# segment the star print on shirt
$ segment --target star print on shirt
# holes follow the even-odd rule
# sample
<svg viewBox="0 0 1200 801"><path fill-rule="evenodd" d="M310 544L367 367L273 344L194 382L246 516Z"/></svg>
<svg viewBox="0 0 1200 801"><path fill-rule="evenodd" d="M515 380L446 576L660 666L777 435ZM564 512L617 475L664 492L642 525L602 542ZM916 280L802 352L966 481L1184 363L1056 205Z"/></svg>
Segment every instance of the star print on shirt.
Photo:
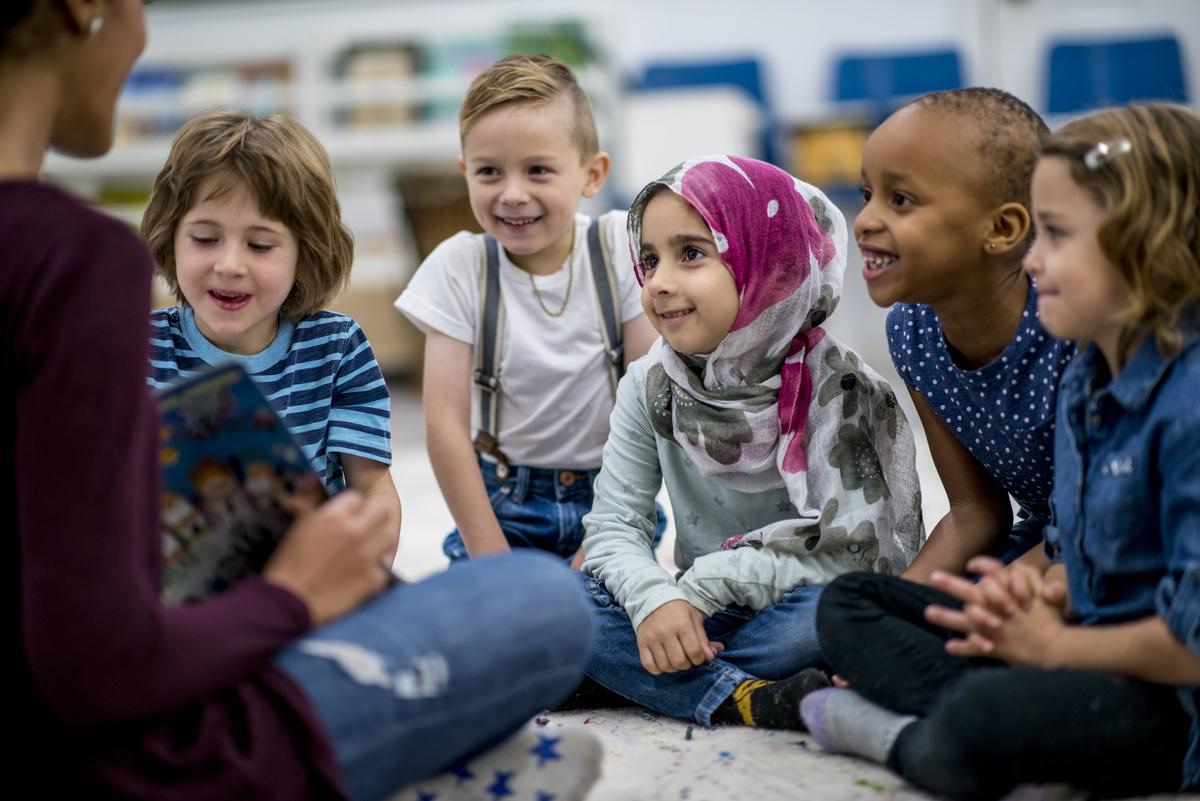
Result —
<svg viewBox="0 0 1200 801"><path fill-rule="evenodd" d="M792 508L792 503L785 501L781 501L776 504L776 510L779 512L789 512Z"/></svg>
<svg viewBox="0 0 1200 801"><path fill-rule="evenodd" d="M545 762L561 760L562 756L554 751L556 744L560 742L561 738L555 737L548 737L539 735L540 742L536 747L529 749L529 753L538 757L538 768L544 767Z"/></svg>
<svg viewBox="0 0 1200 801"><path fill-rule="evenodd" d="M689 512L685 518L689 526L696 526L699 520L699 515L693 512Z"/></svg>

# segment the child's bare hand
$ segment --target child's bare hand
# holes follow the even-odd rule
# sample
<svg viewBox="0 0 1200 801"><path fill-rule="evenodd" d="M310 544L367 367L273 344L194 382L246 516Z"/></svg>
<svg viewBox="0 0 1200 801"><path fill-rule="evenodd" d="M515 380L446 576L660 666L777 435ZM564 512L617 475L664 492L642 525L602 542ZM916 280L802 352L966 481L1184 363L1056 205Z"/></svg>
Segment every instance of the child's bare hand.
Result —
<svg viewBox="0 0 1200 801"><path fill-rule="evenodd" d="M641 663L650 674L657 675L688 669L712 659L725 648L721 643L709 641L703 625L705 620L705 615L685 600L675 600L662 605L643 620L636 633Z"/></svg>
<svg viewBox="0 0 1200 801"><path fill-rule="evenodd" d="M350 611L388 585L390 575L381 565L388 562L393 539L388 529L388 509L380 500L367 497L353 490L346 490L313 510L300 514L264 568L263 576L267 581L283 586L301 599L307 605L314 625L319 625Z"/></svg>
<svg viewBox="0 0 1200 801"><path fill-rule="evenodd" d="M1001 660L1010 664L1047 668L1056 667L1052 657L1054 643L1065 626L1061 607L1046 602L1039 596L1031 602L1028 609L1019 607L996 627L983 632L978 628L965 633L965 638L946 641L946 651L954 655L968 657L988 657ZM976 609L970 603L966 608L969 618Z"/></svg>
<svg viewBox="0 0 1200 801"><path fill-rule="evenodd" d="M573 556L570 562L570 568L575 571L578 572L582 570L582 566L585 559L585 553L582 545Z"/></svg>
<svg viewBox="0 0 1200 801"><path fill-rule="evenodd" d="M1050 636L1063 626L1063 605L1066 595L1058 582L1044 582L1041 574L1034 568L1016 562L1006 567L996 560L981 557L971 561L970 566L983 574L978 582L936 571L931 578L933 585L963 602L961 611L936 604L926 608L925 616L929 621L965 635L947 642L946 649L949 653L966 657L992 657L1016 664L1041 665L1049 649Z"/></svg>
<svg viewBox="0 0 1200 801"><path fill-rule="evenodd" d="M984 592L985 598L993 599L992 607L998 612L1007 612L1013 603L1026 609L1038 595L1042 580L1042 574L1035 568L1020 561L1006 565L998 559L988 556L977 556L968 561L966 566L969 572L977 574L981 577L979 584Z"/></svg>

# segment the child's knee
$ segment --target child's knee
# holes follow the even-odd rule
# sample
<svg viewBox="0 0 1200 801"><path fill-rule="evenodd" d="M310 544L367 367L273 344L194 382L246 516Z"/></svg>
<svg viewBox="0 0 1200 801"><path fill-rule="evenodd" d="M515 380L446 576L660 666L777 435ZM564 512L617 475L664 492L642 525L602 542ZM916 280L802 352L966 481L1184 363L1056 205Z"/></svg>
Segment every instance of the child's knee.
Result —
<svg viewBox="0 0 1200 801"><path fill-rule="evenodd" d="M928 717L914 723L900 734L888 759L888 766L907 780L938 795L953 799L978 799L992 797L987 789L992 784L985 779L997 757L992 739L987 736L984 721L961 710L952 713Z"/></svg>
<svg viewBox="0 0 1200 801"><path fill-rule="evenodd" d="M493 564L510 578L510 592L514 594L512 601L520 608L513 614L519 618L541 621L557 630L567 641L577 641L584 650L592 637L592 607L577 574L566 566L561 559L532 549L519 549L508 555L478 561Z"/></svg>
<svg viewBox="0 0 1200 801"><path fill-rule="evenodd" d="M873 584L882 577L877 574L866 572L853 572L839 576L823 589L819 598L816 612L817 628L822 637L822 645L826 648L825 637L845 628L847 621L853 618L866 606L874 606L873 600L877 594L873 589Z"/></svg>
<svg viewBox="0 0 1200 801"><path fill-rule="evenodd" d="M897 741L890 761L894 769L921 786L951 798L968 799L995 797L1008 790L1004 777L1016 756L1010 753L1009 746L1020 740L1019 732L1012 731L1004 721L1014 707L1014 699L1007 696L992 670L983 669L964 675L944 692L927 716L906 730Z"/></svg>

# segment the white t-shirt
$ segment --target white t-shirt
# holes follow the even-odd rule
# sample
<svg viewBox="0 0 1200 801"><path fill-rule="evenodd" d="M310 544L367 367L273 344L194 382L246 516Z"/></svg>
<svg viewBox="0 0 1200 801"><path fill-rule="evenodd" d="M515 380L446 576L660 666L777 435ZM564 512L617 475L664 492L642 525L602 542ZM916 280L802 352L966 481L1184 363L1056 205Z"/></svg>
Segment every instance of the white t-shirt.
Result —
<svg viewBox="0 0 1200 801"><path fill-rule="evenodd" d="M553 468L592 469L599 467L613 403L587 242L588 216L577 213L574 247L563 269L547 276L533 276L513 264L500 248L500 289L506 311L500 346L500 385L499 446L513 464ZM482 235L460 232L441 243L422 264L394 305L424 331L434 330L474 347L480 311L479 293L484 263ZM640 293L631 262L625 211L612 211L600 216L600 225L617 281L622 324L641 315ZM562 306L568 285L569 270L573 272L573 286L563 315L554 318L543 311L532 288L531 276L546 307L555 312ZM472 382L472 438L478 429L478 390Z"/></svg>

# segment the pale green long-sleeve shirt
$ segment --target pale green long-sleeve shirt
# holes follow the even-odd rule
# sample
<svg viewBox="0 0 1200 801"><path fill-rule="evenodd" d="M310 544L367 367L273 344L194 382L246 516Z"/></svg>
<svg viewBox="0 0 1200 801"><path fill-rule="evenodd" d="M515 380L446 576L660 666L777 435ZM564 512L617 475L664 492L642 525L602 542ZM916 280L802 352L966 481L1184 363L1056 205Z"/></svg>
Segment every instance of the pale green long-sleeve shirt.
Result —
<svg viewBox="0 0 1200 801"><path fill-rule="evenodd" d="M628 613L635 630L652 611L672 600L686 600L708 616L729 605L743 605L758 610L768 608L797 586L824 583L858 566L829 554L797 555L746 547L722 551L719 546L730 537L799 516L781 480L776 488L753 492L734 491L700 474L674 440L658 437L651 423L645 397L646 374L652 362L645 357L632 364L619 386L592 510L583 520L587 535L583 571L600 579ZM674 560L682 572L677 579L656 562L652 549L656 496L664 481L673 508L676 533Z"/></svg>

